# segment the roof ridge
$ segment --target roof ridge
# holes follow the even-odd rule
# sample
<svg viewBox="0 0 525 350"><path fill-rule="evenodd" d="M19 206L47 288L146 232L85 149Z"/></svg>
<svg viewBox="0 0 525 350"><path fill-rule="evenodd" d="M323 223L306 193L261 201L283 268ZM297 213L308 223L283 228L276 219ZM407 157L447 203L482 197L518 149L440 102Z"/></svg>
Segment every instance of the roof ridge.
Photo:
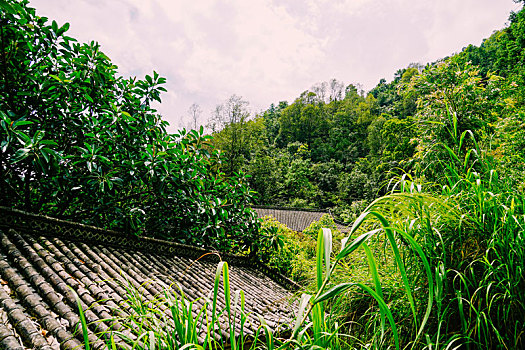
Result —
<svg viewBox="0 0 525 350"><path fill-rule="evenodd" d="M333 214L329 209L306 209L290 208L274 206L263 206L253 205L250 207L256 211L259 210L274 210L284 212L294 212L303 214L308 213L326 214L330 215L338 230L344 232L348 231L349 224L348 224L336 219ZM297 231L301 231L305 228L299 229L296 227L290 227L289 223L281 222L286 225L290 228ZM262 213L258 212L259 217L267 213ZM318 221L318 218L314 219ZM275 217L277 218L279 222L279 218Z"/></svg>
<svg viewBox="0 0 525 350"><path fill-rule="evenodd" d="M276 206L253 205L252 205L251 204L251 208L262 209L271 209L280 210L295 211L316 212L328 213L331 214L329 210L325 209L305 208L284 207Z"/></svg>
<svg viewBox="0 0 525 350"><path fill-rule="evenodd" d="M36 227L42 236L62 238L85 243L94 242L116 247L123 247L164 254L169 254L187 257L193 259L202 259L215 262L224 261L231 265L253 268L263 273L287 289L298 290L300 285L281 274L272 268L251 258L244 256L210 250L200 247L169 241L154 238L138 236L119 231L105 229L98 227L56 218L40 214L29 213L18 209L0 206L0 227L13 228L29 233L34 232Z"/></svg>

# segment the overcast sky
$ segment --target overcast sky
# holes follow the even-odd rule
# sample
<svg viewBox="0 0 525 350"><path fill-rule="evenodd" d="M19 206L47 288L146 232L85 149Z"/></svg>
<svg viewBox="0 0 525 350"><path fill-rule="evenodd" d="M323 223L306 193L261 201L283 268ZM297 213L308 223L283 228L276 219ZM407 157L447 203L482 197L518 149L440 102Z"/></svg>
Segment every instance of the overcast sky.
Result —
<svg viewBox="0 0 525 350"><path fill-rule="evenodd" d="M366 91L373 88L381 78L392 80L395 71L413 62L426 63L459 51L470 43L478 45L495 30L505 27L511 10L517 11L520 7L511 0L32 0L31 5L36 8L39 15L55 19L60 25L66 22L71 24L68 34L82 42L94 40L102 44L102 49L118 67L121 75L141 78L155 70L167 79L168 93L163 94L158 110L171 125L170 131L181 125L181 117L187 124L189 107L193 102L201 105L203 120L207 118L215 106L235 93L250 102L252 112L259 112L282 100L292 101L312 85L335 78L347 84L360 83Z"/></svg>

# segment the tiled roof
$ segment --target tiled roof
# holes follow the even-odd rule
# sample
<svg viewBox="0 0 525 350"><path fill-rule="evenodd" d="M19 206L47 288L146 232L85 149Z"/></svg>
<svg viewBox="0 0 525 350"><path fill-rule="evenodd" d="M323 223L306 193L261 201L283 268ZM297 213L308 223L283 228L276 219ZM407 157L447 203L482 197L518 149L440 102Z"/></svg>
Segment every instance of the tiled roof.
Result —
<svg viewBox="0 0 525 350"><path fill-rule="evenodd" d="M206 252L202 249L156 240L132 236L0 207L0 349L66 349L81 348L82 335L76 330L79 320L77 304L70 287L79 295L87 321L90 325L89 336L96 348L103 345L94 334L106 329L119 326L105 320L116 314L125 314L129 311L122 305L127 292L123 286L130 284L141 290L145 298L152 298L161 291L159 284L147 282L179 283L186 295L193 299L206 297L213 288L214 278L218 260L216 255L208 255L196 261ZM221 255L230 264L230 282L232 290L242 289L246 296L246 308L253 322L247 325L248 331L254 331L259 323L256 314L262 315L271 327L289 321L290 314L288 302L294 283L263 266L258 266L244 257ZM218 300L224 300L222 294Z"/></svg>
<svg viewBox="0 0 525 350"><path fill-rule="evenodd" d="M295 231L301 232L309 226L312 222L317 221L325 214L331 214L327 211L319 210L295 209L291 208L267 207L259 206L251 206L256 212L258 217L261 218L267 216L272 216L279 222L285 225L289 228ZM339 222L335 222L337 229L342 232L348 232L348 227Z"/></svg>

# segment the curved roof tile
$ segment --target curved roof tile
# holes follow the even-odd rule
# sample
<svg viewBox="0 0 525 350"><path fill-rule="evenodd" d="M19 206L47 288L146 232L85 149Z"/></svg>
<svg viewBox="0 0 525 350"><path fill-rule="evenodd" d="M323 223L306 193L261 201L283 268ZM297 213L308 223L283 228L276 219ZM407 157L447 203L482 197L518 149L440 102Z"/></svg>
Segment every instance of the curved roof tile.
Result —
<svg viewBox="0 0 525 350"><path fill-rule="evenodd" d="M206 250L158 240L137 237L0 207L0 348L13 349L72 349L81 347L82 335L77 326L80 320L75 297L72 290L78 295L89 326L89 337L94 348L102 347L102 342L95 334L110 329L121 329L121 324L108 321L112 316L129 314L130 310L125 302L128 284L139 290L144 297L151 300L163 290L163 286L178 283L190 300L197 299L196 305L200 306L213 288L218 258L213 254L202 257ZM298 288L296 284L264 266L260 266L243 257L221 254L230 266L230 282L232 290L242 289L246 296L246 307L252 321L247 326L249 332L254 332L258 324L257 314L262 315L271 327L290 321L291 317L289 300L292 295L290 288ZM219 299L223 306L224 297L221 293Z"/></svg>
<svg viewBox="0 0 525 350"><path fill-rule="evenodd" d="M313 221L319 221L322 216L326 214L332 215L329 211L317 210L313 209L313 210L289 208L270 207L260 206L252 206L252 209L256 211L258 217L261 218L267 216L272 216L279 222L285 225L292 230L299 232L301 232L309 226ZM342 232L346 232L350 229L342 223L335 222L337 229Z"/></svg>

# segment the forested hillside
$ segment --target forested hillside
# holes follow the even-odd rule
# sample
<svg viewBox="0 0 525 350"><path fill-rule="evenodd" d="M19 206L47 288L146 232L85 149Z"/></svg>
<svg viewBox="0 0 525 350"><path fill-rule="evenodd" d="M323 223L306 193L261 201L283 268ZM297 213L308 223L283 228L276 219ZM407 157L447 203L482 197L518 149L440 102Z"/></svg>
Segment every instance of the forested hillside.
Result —
<svg viewBox="0 0 525 350"><path fill-rule="evenodd" d="M426 65L412 64L397 71L392 82L387 82L383 79L368 93L353 85L346 85L336 80L318 84L302 93L293 103L281 102L273 105L262 113L250 119L245 107L246 102L235 96L227 102L229 114L223 115L222 129L214 134L216 146L225 152L228 161L222 169L229 174L242 170L251 176L250 184L260 195L257 204L301 207L330 208L344 220L349 220L367 203L390 190L393 178L406 174L413 176L424 176L429 181L440 181L440 171L425 172L431 160L429 152L439 142L451 147L456 136L467 129L495 166L519 187L523 182L522 165L522 138L524 78L523 73L525 36L522 12L511 14L509 27L495 32L478 47L470 45L457 54Z"/></svg>
<svg viewBox="0 0 525 350"><path fill-rule="evenodd" d="M313 339L304 343L337 348L513 349L523 349L525 340L525 234L525 200L525 13L524 9L510 15L508 27L496 31L478 47L470 45L458 53L423 66L413 64L397 71L392 82L382 81L368 93L353 85L345 86L336 80L319 84L301 94L293 103L280 102L251 119L239 97L228 100L230 114L241 119L222 118L222 128L214 132L214 144L225 153L224 172L233 174L240 170L250 175L251 186L259 193L258 204L326 208L353 225L350 236L342 239L340 252L330 255L333 238L324 231L319 232L315 257L311 235L297 236L270 222L265 224L287 237L284 249L273 256L270 263L292 274L311 274L310 292L302 296L311 313ZM328 322L321 315L326 306L331 318ZM321 302L327 294L333 297L333 304ZM351 339L345 346L340 343L347 333ZM344 322L346 331L341 335L338 325ZM387 318L391 329L385 332Z"/></svg>
<svg viewBox="0 0 525 350"><path fill-rule="evenodd" d="M122 77L96 42L80 43L66 34L69 27L39 16L26 0L0 0L0 205L100 226L248 255L305 284L299 300L291 304L296 318L279 333L278 324L261 319L256 335L245 333L246 308L255 301L246 299L242 291L230 291L228 263L221 261L215 273L214 287L198 311L181 285L158 292L152 301L142 297L143 289L128 288L128 298L117 302L126 309L115 313L113 326L104 330L80 317L79 326L94 328L111 350L116 336L134 348L144 349L523 349L525 345L525 40L525 10L510 15L508 27L495 32L478 47L470 45L457 54L423 66L414 63L396 72L393 82L382 81L368 93L335 80L318 84L301 94L293 103L279 102L256 116L249 115L246 101L235 95L215 110L207 126L213 135L204 135L204 128L170 135L151 102L161 100L164 80L156 71L142 79ZM328 208L350 224L348 232L340 233L328 215L299 234L271 219L258 221L249 205L257 204ZM3 294L30 290L10 285ZM200 275L186 275L188 283L200 283ZM91 300L88 307L95 309L98 302ZM90 348L88 336L84 338L86 350Z"/></svg>

